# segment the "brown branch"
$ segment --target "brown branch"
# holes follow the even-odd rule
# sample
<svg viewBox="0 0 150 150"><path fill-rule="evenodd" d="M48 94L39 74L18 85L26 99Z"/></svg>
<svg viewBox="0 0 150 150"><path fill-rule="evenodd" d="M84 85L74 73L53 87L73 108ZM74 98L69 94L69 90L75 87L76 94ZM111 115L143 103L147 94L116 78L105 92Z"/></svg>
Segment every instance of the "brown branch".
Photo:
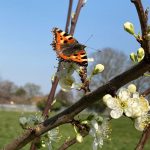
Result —
<svg viewBox="0 0 150 150"><path fill-rule="evenodd" d="M83 5L83 0L79 0L77 6L75 13L75 15L73 19L72 17L71 24L70 34L73 35L74 33L77 22L80 12L81 9Z"/></svg>
<svg viewBox="0 0 150 150"><path fill-rule="evenodd" d="M131 0L132 4L133 2L135 6L137 11L141 27L142 35L141 47L143 47L145 51L146 54L150 54L149 42L148 41L147 37L148 31L147 33L148 29L148 11L144 11L144 10L141 0Z"/></svg>
<svg viewBox="0 0 150 150"><path fill-rule="evenodd" d="M150 94L150 88L148 88L148 89L141 93L141 95L146 96Z"/></svg>
<svg viewBox="0 0 150 150"><path fill-rule="evenodd" d="M147 71L150 69L150 64L148 63L149 62L145 60L143 61L131 68L125 72L119 75L113 79L108 82L104 85L98 88L94 91L88 94L83 97L77 102L73 105L62 112L46 120L41 124L36 126L35 128L35 132L27 131L20 136L20 137L12 141L10 144L6 145L4 149L7 150L15 150L21 148L25 145L30 142L37 137L40 136L49 130L50 130L62 124L68 123L72 121L75 115L76 115L83 110L95 102L100 100L106 94L110 92L108 92L112 87L117 90L119 88L133 80L141 76Z"/></svg>
<svg viewBox="0 0 150 150"><path fill-rule="evenodd" d="M69 3L68 13L67 18L65 30L68 34L69 31L68 30L71 18L72 9L73 1L74 0L70 0Z"/></svg>
<svg viewBox="0 0 150 150"><path fill-rule="evenodd" d="M51 108L52 103L55 95L55 93L58 83L59 80L57 76L55 76L55 78L52 84L52 86L49 94L48 97L46 104L46 106L44 110L42 115L46 118L44 119L48 118L48 113ZM60 64L59 67L57 68L60 68Z"/></svg>
<svg viewBox="0 0 150 150"><path fill-rule="evenodd" d="M144 149L144 145L145 145L150 136L150 124L143 132L142 136L136 148L136 150L143 150Z"/></svg>

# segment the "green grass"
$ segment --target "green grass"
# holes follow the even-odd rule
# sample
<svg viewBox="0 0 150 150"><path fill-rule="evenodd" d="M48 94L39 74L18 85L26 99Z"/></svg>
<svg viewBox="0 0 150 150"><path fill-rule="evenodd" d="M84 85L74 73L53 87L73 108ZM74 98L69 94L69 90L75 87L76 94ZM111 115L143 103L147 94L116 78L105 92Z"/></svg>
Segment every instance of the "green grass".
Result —
<svg viewBox="0 0 150 150"><path fill-rule="evenodd" d="M103 147L102 150L134 150L135 146L137 143L141 134L141 132L138 132L134 127L131 120L130 119L122 118L121 119L115 120L112 121L112 132L111 141L109 141L105 142ZM17 112L10 112L0 111L0 148L1 148L6 144L8 143L14 138L21 134L23 131L20 127L18 121L19 116L21 116L21 113ZM61 139L60 143L54 143L54 149L57 149L64 141L68 136L72 137L74 136L74 132L71 126L69 125L63 125L60 127L60 131L61 133L63 138ZM79 150L77 149L84 150L92 150L91 143L92 145L92 138L89 136L88 136L84 138L84 142L80 144L78 144L78 143L69 148L69 150ZM144 150L150 150L150 143L146 144L146 145ZM25 146L27 147L22 148L22 150L29 150L29 145Z"/></svg>

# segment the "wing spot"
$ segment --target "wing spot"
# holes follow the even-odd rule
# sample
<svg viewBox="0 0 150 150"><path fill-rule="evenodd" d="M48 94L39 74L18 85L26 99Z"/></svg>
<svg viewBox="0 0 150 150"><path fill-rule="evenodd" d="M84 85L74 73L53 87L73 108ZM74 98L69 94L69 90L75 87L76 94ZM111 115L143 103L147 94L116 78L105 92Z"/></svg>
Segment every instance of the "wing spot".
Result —
<svg viewBox="0 0 150 150"><path fill-rule="evenodd" d="M64 43L68 43L68 41L66 40L64 40Z"/></svg>
<svg viewBox="0 0 150 150"><path fill-rule="evenodd" d="M56 31L59 33L60 33L63 31L61 30Z"/></svg>
<svg viewBox="0 0 150 150"><path fill-rule="evenodd" d="M73 38L74 37L69 37L68 40L72 40Z"/></svg>
<svg viewBox="0 0 150 150"><path fill-rule="evenodd" d="M63 36L68 36L68 34L66 33L64 33Z"/></svg>

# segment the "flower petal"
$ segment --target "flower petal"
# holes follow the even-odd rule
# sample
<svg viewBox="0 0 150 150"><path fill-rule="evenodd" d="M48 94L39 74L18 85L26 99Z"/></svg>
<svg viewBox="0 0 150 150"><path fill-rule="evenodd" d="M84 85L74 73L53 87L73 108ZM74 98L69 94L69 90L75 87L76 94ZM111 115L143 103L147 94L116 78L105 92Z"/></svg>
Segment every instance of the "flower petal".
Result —
<svg viewBox="0 0 150 150"><path fill-rule="evenodd" d="M111 111L110 114L112 118L117 119L121 117L123 113L123 110L121 109L115 109Z"/></svg>
<svg viewBox="0 0 150 150"><path fill-rule="evenodd" d="M131 94L130 94L129 90L125 88L121 88L119 91L118 96L120 97L118 98L122 100L120 101L123 101L129 99Z"/></svg>

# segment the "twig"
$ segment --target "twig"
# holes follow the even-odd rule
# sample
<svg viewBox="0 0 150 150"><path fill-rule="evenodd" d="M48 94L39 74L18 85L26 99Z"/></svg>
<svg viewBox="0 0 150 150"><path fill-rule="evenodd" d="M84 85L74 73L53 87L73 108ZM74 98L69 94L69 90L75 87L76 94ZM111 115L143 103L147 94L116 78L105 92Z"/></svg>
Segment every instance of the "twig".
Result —
<svg viewBox="0 0 150 150"><path fill-rule="evenodd" d="M75 30L76 25L80 12L81 9L83 5L83 0L79 0L77 6L75 13L75 15L73 19L72 17L71 24L70 34L73 35Z"/></svg>
<svg viewBox="0 0 150 150"><path fill-rule="evenodd" d="M150 136L150 124L143 132L142 136L138 144L137 145L136 150L143 150L144 149L144 145L145 145Z"/></svg>
<svg viewBox="0 0 150 150"><path fill-rule="evenodd" d="M72 138L71 140L67 141L61 145L58 149L59 150L65 150L74 144L76 144L78 141L77 142L76 137ZM89 132L88 131L84 131L82 134L82 132L80 133L82 136L83 137L87 136Z"/></svg>
<svg viewBox="0 0 150 150"><path fill-rule="evenodd" d="M143 4L142 6L141 0L131 0L132 4L133 2L135 6L138 14L141 27L142 34L142 38L141 45L144 49L146 54L150 54L150 50L148 41L147 37L148 23L148 11L144 11ZM148 55L147 56L148 58Z"/></svg>
<svg viewBox="0 0 150 150"><path fill-rule="evenodd" d="M74 124L78 129L78 131L82 136L83 137L87 136L89 132L89 128L90 129L88 125L80 123L80 121L76 120L73 119L71 123L74 127ZM67 141L63 143L58 149L59 150L64 150L68 148L74 144L75 144L79 141L76 140L76 137L75 137L70 140L65 140Z"/></svg>
<svg viewBox="0 0 150 150"><path fill-rule="evenodd" d="M52 103L55 95L55 93L58 83L59 80L57 76L55 76L54 81L53 81L51 89L49 94L48 97L46 104L46 106L44 110L42 115L45 117L46 120L48 117L48 113L51 108ZM58 71L60 67L60 63L58 68L57 72Z"/></svg>
<svg viewBox="0 0 150 150"><path fill-rule="evenodd" d="M150 88L148 88L148 89L141 93L141 95L146 96L150 94Z"/></svg>
<svg viewBox="0 0 150 150"><path fill-rule="evenodd" d="M72 10L73 0L70 0L69 3L68 13L67 18L65 30L68 34L68 30L70 23Z"/></svg>
<svg viewBox="0 0 150 150"><path fill-rule="evenodd" d="M21 135L21 136L16 139L13 140L10 144L6 145L4 149L7 150L15 150L21 148L25 145L30 142L37 137L40 136L49 130L50 130L60 125L71 122L75 116L76 115L83 110L95 102L101 99L104 95L110 93L108 92L110 88L110 87L114 87L116 90L124 85L137 78L141 76L147 71L150 69L150 64L146 61L143 60L143 61L121 74L111 80L104 85L98 88L94 91L84 96L77 102L73 105L68 108L62 112L44 121L42 124L38 125L35 127L36 131L35 133L30 132L32 131L27 131Z"/></svg>

